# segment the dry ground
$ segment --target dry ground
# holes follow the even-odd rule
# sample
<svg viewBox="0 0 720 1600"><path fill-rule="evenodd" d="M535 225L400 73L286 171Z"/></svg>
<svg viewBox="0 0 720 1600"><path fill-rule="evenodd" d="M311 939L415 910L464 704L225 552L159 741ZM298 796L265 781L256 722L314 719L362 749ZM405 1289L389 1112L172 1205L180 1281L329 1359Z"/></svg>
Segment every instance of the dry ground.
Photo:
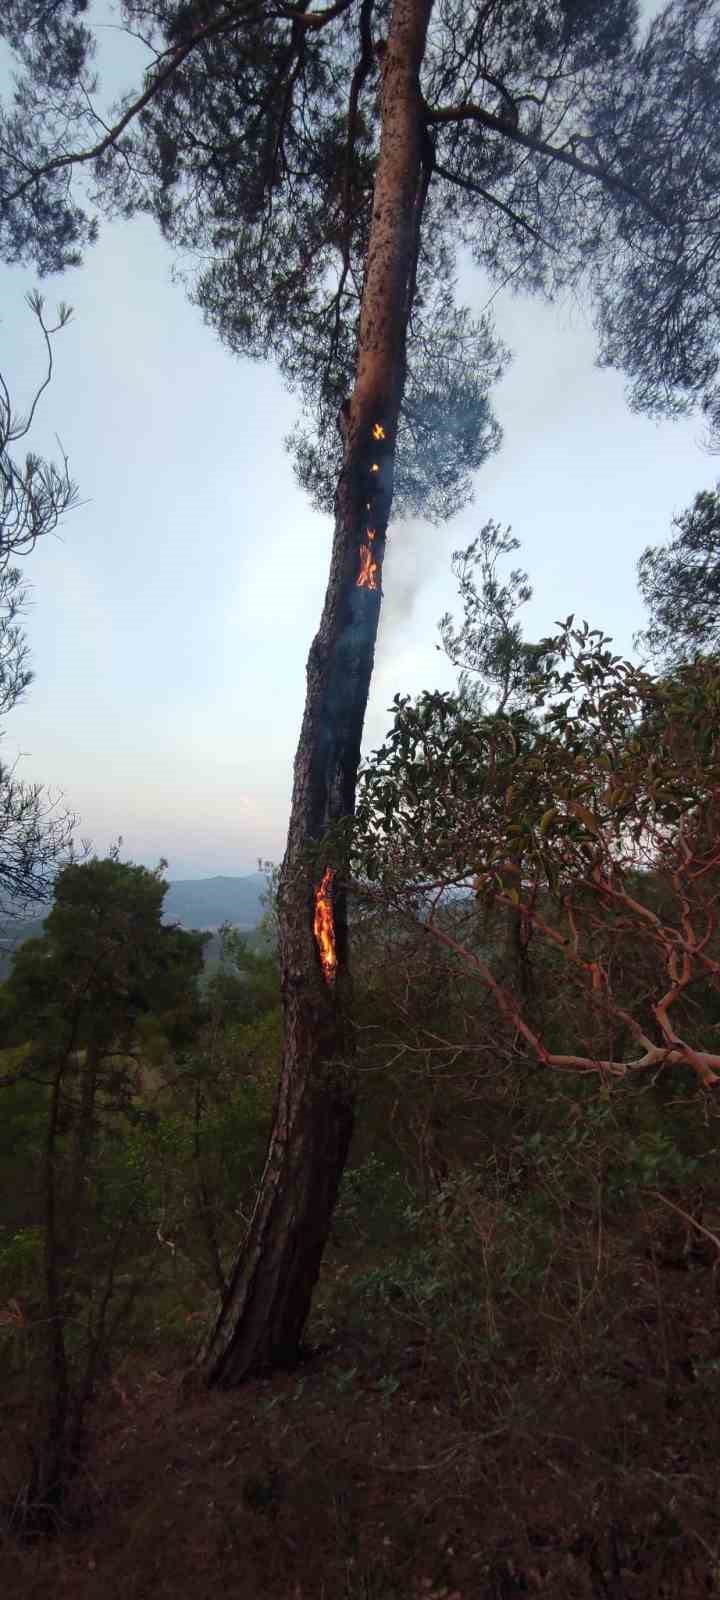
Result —
<svg viewBox="0 0 720 1600"><path fill-rule="evenodd" d="M296 1371L228 1393L181 1398L177 1349L126 1357L114 1379L99 1396L90 1419L87 1462L77 1486L78 1521L54 1540L21 1549L6 1536L0 1544L0 1593L29 1600L217 1599L218 1595L261 1600L504 1600L527 1594L559 1600L695 1600L720 1593L720 1500L718 1493L720 1338L716 1273L712 1256L681 1264L637 1248L628 1254L625 1298L610 1329L587 1303L559 1328L558 1308L546 1299L517 1308L517 1337L504 1333L474 1387L459 1383L457 1358L445 1323L441 1336L404 1305L366 1315L346 1265L328 1263L313 1331L330 1345Z"/></svg>

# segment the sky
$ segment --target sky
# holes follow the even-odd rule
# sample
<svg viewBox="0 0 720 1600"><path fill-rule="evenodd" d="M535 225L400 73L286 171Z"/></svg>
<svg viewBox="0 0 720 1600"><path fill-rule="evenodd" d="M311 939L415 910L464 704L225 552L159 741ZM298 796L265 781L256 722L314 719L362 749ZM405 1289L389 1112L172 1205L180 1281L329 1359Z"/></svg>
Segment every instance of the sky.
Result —
<svg viewBox="0 0 720 1600"><path fill-rule="evenodd" d="M121 836L123 857L152 867L165 856L170 879L251 872L260 858L279 861L283 853L295 751L304 702L306 657L322 608L330 552L331 520L314 512L298 487L283 442L299 411L272 367L238 360L225 351L172 275L173 257L148 218L105 226L82 268L39 284L50 313L61 299L74 306L73 320L55 340L56 370L30 439L33 450L58 457L58 435L84 502L23 563L32 601L25 620L36 681L4 723L3 762L18 760L17 776L44 783L80 816L79 833L101 855ZM670 537L672 519L720 477L719 461L704 450L702 417L657 423L628 411L622 374L597 369L590 309L571 298L553 306L503 291L492 302L498 331L515 355L492 400L505 434L501 450L476 477L474 503L447 526L391 522L375 672L365 728L364 751L378 747L389 726L392 695L454 686L455 671L438 651L437 618L459 608L450 560L490 518L513 529L535 593L524 613L527 638L540 637L570 611L605 630L625 654L644 619L634 569L644 547ZM37 282L30 269L0 267L0 363L18 411L27 407L44 372L40 334L23 300ZM464 268L463 296L477 313L492 293L486 279Z"/></svg>

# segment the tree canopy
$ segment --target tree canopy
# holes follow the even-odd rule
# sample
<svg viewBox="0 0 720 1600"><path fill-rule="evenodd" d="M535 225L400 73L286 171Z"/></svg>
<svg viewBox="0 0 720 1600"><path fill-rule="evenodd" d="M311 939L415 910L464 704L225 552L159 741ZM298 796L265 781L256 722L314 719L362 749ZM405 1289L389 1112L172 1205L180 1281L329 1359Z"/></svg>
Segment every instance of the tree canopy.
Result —
<svg viewBox="0 0 720 1600"><path fill-rule="evenodd" d="M720 856L718 837L720 675L717 658L697 659L666 679L655 679L608 649L609 639L569 616L535 673L535 707L490 716L450 695L424 694L415 703L397 696L392 732L362 774L354 850L359 892L426 926L487 987L540 1063L596 1071L686 1062L706 1085L718 1081L720 1055L690 1044L694 1023L684 1006L704 982L717 990L720 967L715 899ZM493 972L478 947L476 930L460 942L443 920L449 890L466 899L471 886L485 904L517 912L526 933L547 944L559 966L553 981L571 992L579 984L591 1012L629 1032L618 1058L606 1057L602 1049L556 1053L532 1024L509 971ZM652 1025L643 1024L622 999L623 964L639 949L651 954ZM665 886L665 903L659 911L652 898L657 880ZM670 1010L679 1003L688 1031L680 1033Z"/></svg>
<svg viewBox="0 0 720 1600"><path fill-rule="evenodd" d="M518 612L532 597L532 588L525 570L514 567L503 580L497 570L500 559L520 549L519 541L491 521L464 550L453 552L452 568L457 580L463 611L462 626L457 628L450 613L444 614L439 623L443 649L452 663L459 668L459 694L464 702L473 702L478 709L487 709L488 696L493 695L492 709L500 713L513 709L532 699L532 679L544 653L544 647L524 640Z"/></svg>
<svg viewBox="0 0 720 1600"><path fill-rule="evenodd" d="M638 565L639 587L649 614L649 624L636 640L660 662L672 667L698 653L717 651L720 644L720 488L719 484L714 491L704 491L695 496L692 506L672 521L676 532L668 544L646 548Z"/></svg>
<svg viewBox="0 0 720 1600"><path fill-rule="evenodd" d="M471 475L499 439L487 396L506 359L486 316L475 316L455 298L456 251L464 247L492 282L546 295L586 287L594 304L601 360L628 374L631 404L654 415L677 413L702 403L712 426L717 422L718 268L717 128L720 27L714 0L675 0L642 29L635 0L556 0L540 7L494 1L469 10L458 0L445 0L433 12L421 73L424 114L424 180L396 477L396 507L444 517L468 499ZM207 0L200 4L123 0L119 15L149 46L145 78L101 123L92 64L95 40L82 0L35 8L9 0L1 27L21 67L13 98L3 113L0 177L0 245L7 259L35 261L42 272L73 264L97 233L97 212L149 210L180 254L192 295L232 351L255 358L272 357L304 403L306 420L293 438L300 477L320 505L329 505L342 453L333 422L352 380L380 137L379 90L389 6L379 0L339 0L329 7Z"/></svg>
<svg viewBox="0 0 720 1600"><path fill-rule="evenodd" d="M202 950L206 936L161 923L162 903L168 887L160 868L153 872L110 856L66 865L56 877L54 901L40 938L27 940L17 948L7 986L11 1024L24 1038L29 1024L40 1049L66 1044L69 1035L75 1050L90 1044L97 1053L131 1050L136 1026L148 1011L163 1013L181 1004L193 1004L194 982L202 970Z"/></svg>

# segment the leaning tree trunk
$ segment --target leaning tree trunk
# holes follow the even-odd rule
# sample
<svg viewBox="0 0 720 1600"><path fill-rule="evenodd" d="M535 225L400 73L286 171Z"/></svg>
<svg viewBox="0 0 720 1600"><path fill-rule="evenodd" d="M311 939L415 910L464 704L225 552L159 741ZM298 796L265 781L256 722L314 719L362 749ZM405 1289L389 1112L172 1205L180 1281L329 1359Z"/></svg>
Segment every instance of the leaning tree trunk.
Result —
<svg viewBox="0 0 720 1600"><path fill-rule="evenodd" d="M334 543L322 620L308 658L306 707L297 754L288 841L280 883L280 953L284 1016L284 1049L275 1121L247 1243L239 1257L216 1325L198 1355L207 1382L230 1387L252 1373L297 1360L353 1130L354 1112L353 1038L348 1022L350 987L344 879L348 836L332 826L353 814L363 723L370 685L381 598L380 579L393 486L395 435L404 386L406 333L414 289L420 226L429 177L419 78L432 0L394 0L382 71L382 125L360 323L355 389L344 411L345 456L336 494Z"/></svg>

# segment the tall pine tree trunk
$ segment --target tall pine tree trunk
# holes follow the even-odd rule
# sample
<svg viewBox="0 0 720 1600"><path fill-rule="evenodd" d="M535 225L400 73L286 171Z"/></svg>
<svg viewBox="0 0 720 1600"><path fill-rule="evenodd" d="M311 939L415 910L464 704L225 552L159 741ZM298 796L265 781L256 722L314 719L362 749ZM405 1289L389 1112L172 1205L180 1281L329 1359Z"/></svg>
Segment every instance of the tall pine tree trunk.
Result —
<svg viewBox="0 0 720 1600"><path fill-rule="evenodd" d="M323 848L331 825L353 814L363 723L370 685L381 598L380 577L392 497L395 437L405 378L406 332L414 290L418 243L429 172L419 79L432 0L394 0L382 69L382 125L360 322L356 381L344 421L345 457L336 493L334 542L323 616L308 659L306 706L297 754L288 841L280 883L280 951L284 1017L284 1048L275 1120L249 1236L236 1265L217 1321L198 1357L206 1382L229 1387L251 1374L297 1360L353 1130L355 1094L352 1033L348 1024L350 985L344 878L347 851L335 838ZM324 877L332 912L337 966L324 971L314 930L316 897Z"/></svg>

